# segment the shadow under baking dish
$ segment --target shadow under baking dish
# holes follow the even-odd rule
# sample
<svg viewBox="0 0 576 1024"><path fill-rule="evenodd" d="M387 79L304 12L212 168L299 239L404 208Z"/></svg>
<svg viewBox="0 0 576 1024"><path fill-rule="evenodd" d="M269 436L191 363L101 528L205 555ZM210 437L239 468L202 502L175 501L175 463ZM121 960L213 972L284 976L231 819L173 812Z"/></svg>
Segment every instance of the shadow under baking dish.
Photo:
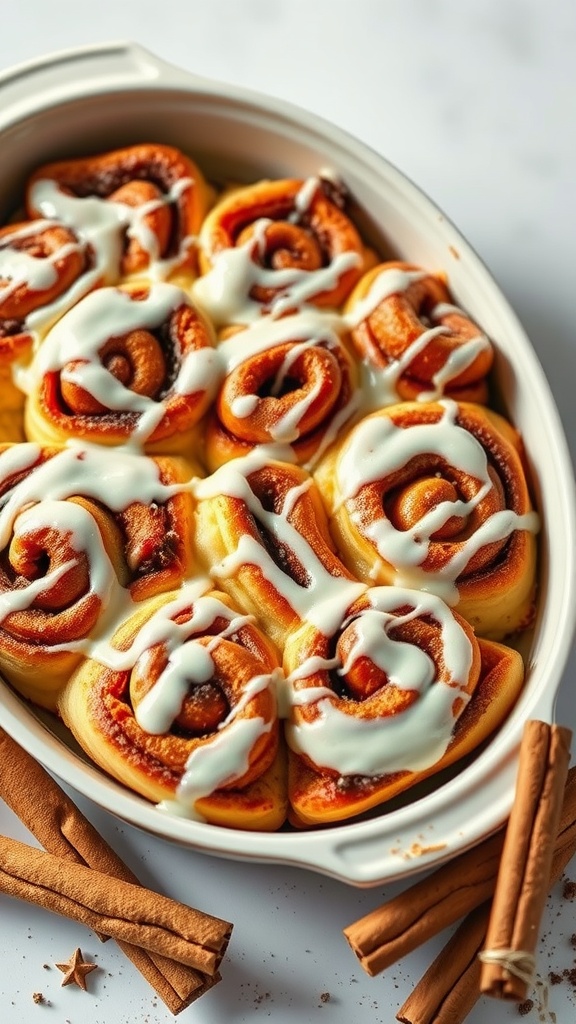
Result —
<svg viewBox="0 0 576 1024"><path fill-rule="evenodd" d="M556 408L535 353L507 302L476 254L438 208L385 159L333 126L288 104L186 74L132 44L113 44L59 55L0 76L0 137L2 145L0 216L4 219L20 205L22 180L39 164L145 141L173 144L190 153L209 178L250 181L267 176L306 177L328 167L345 182L355 200L352 215L364 236L383 254L446 271L454 297L482 326L498 349L494 374L503 408L524 437L537 505L542 517L538 616L533 633L523 639L527 671L525 689L512 713L497 734L474 756L406 793L359 821L298 832L287 828L272 834L232 830L173 817L122 787L89 762L57 719L28 705L0 682L0 724L53 773L113 814L159 836L217 856L299 865L362 887L409 875L455 855L494 831L508 815L513 797L517 752L523 724L529 718L552 719L556 695L569 649L575 614L575 519L571 464Z"/></svg>

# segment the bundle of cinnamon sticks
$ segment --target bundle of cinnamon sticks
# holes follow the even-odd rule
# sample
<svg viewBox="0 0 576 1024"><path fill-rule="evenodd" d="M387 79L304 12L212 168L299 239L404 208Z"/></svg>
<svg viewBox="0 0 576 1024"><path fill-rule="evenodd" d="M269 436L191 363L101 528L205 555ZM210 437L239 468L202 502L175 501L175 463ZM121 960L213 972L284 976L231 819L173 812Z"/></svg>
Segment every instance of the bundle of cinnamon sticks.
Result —
<svg viewBox="0 0 576 1024"><path fill-rule="evenodd" d="M515 800L507 828L453 860L343 931L365 971L374 976L465 915L462 923L400 1009L396 1019L403 1024L462 1024L481 993L522 1002L536 979L535 952L540 921L548 891L560 878L576 850L576 766L568 771L571 732L567 729L532 720L526 724L521 746Z"/></svg>
<svg viewBox="0 0 576 1024"><path fill-rule="evenodd" d="M141 886L136 877L92 826L73 802L45 770L0 728L0 795L43 846L44 851L0 835L0 891L39 905L83 923L105 938L113 937L172 1012L176 1015L220 980L219 967L233 929L230 923L194 909Z"/></svg>

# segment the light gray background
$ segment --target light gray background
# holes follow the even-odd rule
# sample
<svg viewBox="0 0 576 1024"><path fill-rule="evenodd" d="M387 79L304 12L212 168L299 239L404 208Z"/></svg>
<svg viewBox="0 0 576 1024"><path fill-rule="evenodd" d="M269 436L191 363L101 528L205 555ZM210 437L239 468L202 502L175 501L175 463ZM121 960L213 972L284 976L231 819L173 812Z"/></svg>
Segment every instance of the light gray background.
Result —
<svg viewBox="0 0 576 1024"><path fill-rule="evenodd" d="M1 5L0 70L49 51L92 42L133 38L166 59L202 74L275 94L324 115L379 150L424 188L456 223L490 267L527 328L556 397L574 455L576 446L574 384L576 377L576 221L574 191L576 144L576 7L562 0L327 0L91 0L15 0ZM384 890L358 891L300 870L237 864L190 853L121 825L87 801L79 801L93 822L148 885L236 922L222 984L183 1015L181 1021L221 1024L270 1019L276 1024L329 1021L333 1024L387 1024L441 943L432 943L377 980L363 975L342 936L341 928L382 901ZM42 911L0 898L0 1018L8 1023L161 1024L173 1019L111 942L102 946L91 933ZM569 940L576 927L575 906L562 899L560 887L549 901L542 935L540 965L544 972L572 967L576 953ZM89 993L60 986L61 974L51 965L68 957L77 945L103 968L89 976ZM517 1008L482 1000L468 1019L471 1024L519 1020ZM576 997L564 984L551 989L550 1004L560 1024L574 1021ZM573 695L576 661L573 655L560 696L557 720L576 726ZM0 831L23 838L24 830L4 807L0 805ZM36 1005L31 997L40 990L51 1005Z"/></svg>

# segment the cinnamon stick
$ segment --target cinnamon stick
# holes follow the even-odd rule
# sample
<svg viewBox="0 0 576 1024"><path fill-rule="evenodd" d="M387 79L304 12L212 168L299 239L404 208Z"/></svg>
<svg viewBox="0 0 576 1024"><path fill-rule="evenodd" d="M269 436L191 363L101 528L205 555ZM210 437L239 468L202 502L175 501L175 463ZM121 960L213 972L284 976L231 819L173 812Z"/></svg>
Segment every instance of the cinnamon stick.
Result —
<svg viewBox="0 0 576 1024"><path fill-rule="evenodd" d="M502 831L453 860L396 897L344 929L344 934L364 969L373 976L409 953L468 912L481 904L492 895L503 845Z"/></svg>
<svg viewBox="0 0 576 1024"><path fill-rule="evenodd" d="M460 926L420 980L397 1014L397 1020L404 1024L462 1024L480 996L480 984L481 966L478 955L485 945L491 902L487 902L466 917ZM560 825L555 845L549 888L559 881L566 867L576 852L576 766L569 770L564 795Z"/></svg>
<svg viewBox="0 0 576 1024"><path fill-rule="evenodd" d="M74 863L83 864L130 883L139 884L137 878L44 768L4 731L0 728L0 795L47 851ZM177 1015L221 979L217 972L211 977L171 959L120 940L119 946L157 993L173 1014Z"/></svg>
<svg viewBox="0 0 576 1024"><path fill-rule="evenodd" d="M0 890L7 895L26 900L68 917L104 934L167 956L210 976L216 973L229 940L232 925L143 887L111 877L87 866L73 863L10 838L0 836Z"/></svg>
<svg viewBox="0 0 576 1024"><path fill-rule="evenodd" d="M526 997L547 889L542 880L550 877L554 847L554 838L557 834L569 761L571 734L569 729L537 721L528 721L525 727L520 753L515 800L508 823L486 939L486 952L491 959L483 963L481 974L481 991L491 996L523 1001ZM524 961L527 966L513 969L512 960Z"/></svg>
<svg viewBox="0 0 576 1024"><path fill-rule="evenodd" d="M492 897L494 890L504 842L505 829L501 829L498 833L448 863L397 896L344 929L344 934L362 966L370 975L374 976Z"/></svg>
<svg viewBox="0 0 576 1024"><path fill-rule="evenodd" d="M430 966L398 1012L397 1019L402 1024L458 1024L462 1023L479 998L479 988L481 965L478 959L478 953L484 942L491 904L487 901L468 915Z"/></svg>

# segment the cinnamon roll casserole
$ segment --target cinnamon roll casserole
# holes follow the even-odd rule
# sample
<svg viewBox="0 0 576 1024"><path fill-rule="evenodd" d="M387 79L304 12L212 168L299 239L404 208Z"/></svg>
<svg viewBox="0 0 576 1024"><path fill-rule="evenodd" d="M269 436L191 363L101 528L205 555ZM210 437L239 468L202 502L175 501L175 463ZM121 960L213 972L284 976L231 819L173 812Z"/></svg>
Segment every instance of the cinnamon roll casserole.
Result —
<svg viewBox="0 0 576 1024"><path fill-rule="evenodd" d="M60 717L99 768L167 811L226 827L259 830L326 825L366 813L476 751L501 726L521 691L525 671L515 638L532 624L536 600L538 527L521 439L496 405L491 382L493 343L454 299L444 270L399 262L371 249L354 222L345 187L330 174L221 187L207 182L194 158L165 145L146 144L38 167L25 185L25 207L0 230L0 532L0 672L22 697Z"/></svg>

